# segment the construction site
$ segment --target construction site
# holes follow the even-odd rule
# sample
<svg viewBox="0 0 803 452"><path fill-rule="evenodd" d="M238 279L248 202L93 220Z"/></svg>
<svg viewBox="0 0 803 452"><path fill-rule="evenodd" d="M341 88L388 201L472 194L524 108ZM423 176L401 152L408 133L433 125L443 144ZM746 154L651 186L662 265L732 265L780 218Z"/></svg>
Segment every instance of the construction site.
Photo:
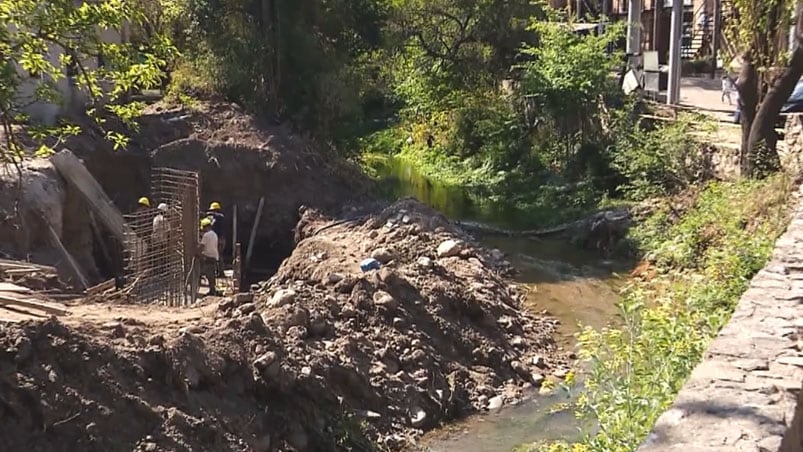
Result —
<svg viewBox="0 0 803 452"><path fill-rule="evenodd" d="M16 170L9 166L0 179L0 253L0 450L204 450L369 450L374 443L393 451L414 445L421 434L447 421L519 400L551 374L566 375L571 364L555 337L556 321L521 308L524 293L505 279L512 270L503 253L488 251L440 214L410 198L390 204L372 199L372 184L354 165L327 155L285 129L261 124L229 103L209 103L193 110L153 104L142 119L142 130L126 150L113 150L91 131L60 144L51 157L30 159ZM211 201L222 205L227 228L216 290L223 296L211 296L198 264L199 222ZM159 215L166 232L156 238L152 226ZM136 207L139 197L148 197L150 207Z"/></svg>

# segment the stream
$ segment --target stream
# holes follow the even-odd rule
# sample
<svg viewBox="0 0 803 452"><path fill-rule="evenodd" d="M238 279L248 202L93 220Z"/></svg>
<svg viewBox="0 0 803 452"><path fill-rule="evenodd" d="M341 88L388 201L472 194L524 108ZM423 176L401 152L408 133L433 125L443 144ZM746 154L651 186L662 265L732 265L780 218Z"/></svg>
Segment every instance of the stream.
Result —
<svg viewBox="0 0 803 452"><path fill-rule="evenodd" d="M600 329L618 317L617 305L619 289L626 281L625 276L632 267L624 262L606 260L597 253L582 250L560 240L474 235L486 248L502 250L518 271L514 281L528 291L524 307L537 314L545 313L559 320L558 341L567 349L572 349L576 343L574 336L583 324ZM507 406L494 413L477 415L427 434L421 442L421 450L435 452L507 452L520 444L564 439L569 440L578 437L589 428L578 421L571 410L558 410L559 404L571 401L570 395L560 389L548 395L536 395L515 406ZM443 186L429 180L405 161L393 157L375 156L370 159L371 165L378 175L383 195L391 199L412 196L454 220L473 221L512 230L531 228L520 211L505 205L478 199L459 188Z"/></svg>

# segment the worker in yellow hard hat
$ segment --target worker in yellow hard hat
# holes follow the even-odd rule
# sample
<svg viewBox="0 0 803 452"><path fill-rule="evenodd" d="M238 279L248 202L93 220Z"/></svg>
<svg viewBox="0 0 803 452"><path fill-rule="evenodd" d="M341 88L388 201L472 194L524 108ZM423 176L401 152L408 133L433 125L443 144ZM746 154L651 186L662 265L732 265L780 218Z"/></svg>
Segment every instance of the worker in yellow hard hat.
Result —
<svg viewBox="0 0 803 452"><path fill-rule="evenodd" d="M149 209L150 207L150 202L149 198L142 196L144 197L140 197L137 203L137 210Z"/></svg>
<svg viewBox="0 0 803 452"><path fill-rule="evenodd" d="M200 223L201 229L201 238L199 244L198 253L201 260L201 275L207 279L209 290L208 294L212 296L219 295L216 285L216 276L219 259L218 244L218 238L212 227L212 221L208 218L203 218Z"/></svg>
<svg viewBox="0 0 803 452"><path fill-rule="evenodd" d="M218 251L220 256L222 256L226 243L226 223L225 216L222 211L222 207L220 203L216 201L210 203L208 211L206 213L206 217L212 222L211 226L218 238ZM223 276L223 268L219 263L217 271L219 276ZM218 261L222 264L222 258Z"/></svg>

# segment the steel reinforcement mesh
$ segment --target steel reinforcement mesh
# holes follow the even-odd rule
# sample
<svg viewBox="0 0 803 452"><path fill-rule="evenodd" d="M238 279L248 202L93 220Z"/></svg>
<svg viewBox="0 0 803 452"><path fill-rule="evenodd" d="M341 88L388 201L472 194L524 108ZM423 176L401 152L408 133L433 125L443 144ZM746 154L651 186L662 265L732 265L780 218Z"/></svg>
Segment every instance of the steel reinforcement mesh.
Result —
<svg viewBox="0 0 803 452"><path fill-rule="evenodd" d="M124 243L126 292L137 301L147 303L160 302L170 306L186 306L195 302L198 286L198 272L193 260L198 241L199 197L199 177L197 173L167 168L154 168L151 181L151 208L137 211L124 217L129 228ZM163 202L168 208L163 211L156 208Z"/></svg>

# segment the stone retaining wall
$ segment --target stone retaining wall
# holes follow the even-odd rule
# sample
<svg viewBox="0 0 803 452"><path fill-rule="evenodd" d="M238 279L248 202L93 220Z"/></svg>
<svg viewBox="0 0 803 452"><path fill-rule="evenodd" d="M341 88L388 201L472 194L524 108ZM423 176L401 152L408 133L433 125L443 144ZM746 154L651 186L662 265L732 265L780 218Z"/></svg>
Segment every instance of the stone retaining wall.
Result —
<svg viewBox="0 0 803 452"><path fill-rule="evenodd" d="M739 303L731 320L709 346L702 362L697 366L677 397L672 407L659 418L648 439L638 450L642 452L682 451L687 452L798 452L803 451L803 403L800 399L803 380L803 256L803 187L796 195L797 207L787 231L778 241L770 262L754 277Z"/></svg>
<svg viewBox="0 0 803 452"><path fill-rule="evenodd" d="M778 146L778 153L782 167L789 173L795 176L803 175L803 114L793 114L787 116L784 141L785 146Z"/></svg>

